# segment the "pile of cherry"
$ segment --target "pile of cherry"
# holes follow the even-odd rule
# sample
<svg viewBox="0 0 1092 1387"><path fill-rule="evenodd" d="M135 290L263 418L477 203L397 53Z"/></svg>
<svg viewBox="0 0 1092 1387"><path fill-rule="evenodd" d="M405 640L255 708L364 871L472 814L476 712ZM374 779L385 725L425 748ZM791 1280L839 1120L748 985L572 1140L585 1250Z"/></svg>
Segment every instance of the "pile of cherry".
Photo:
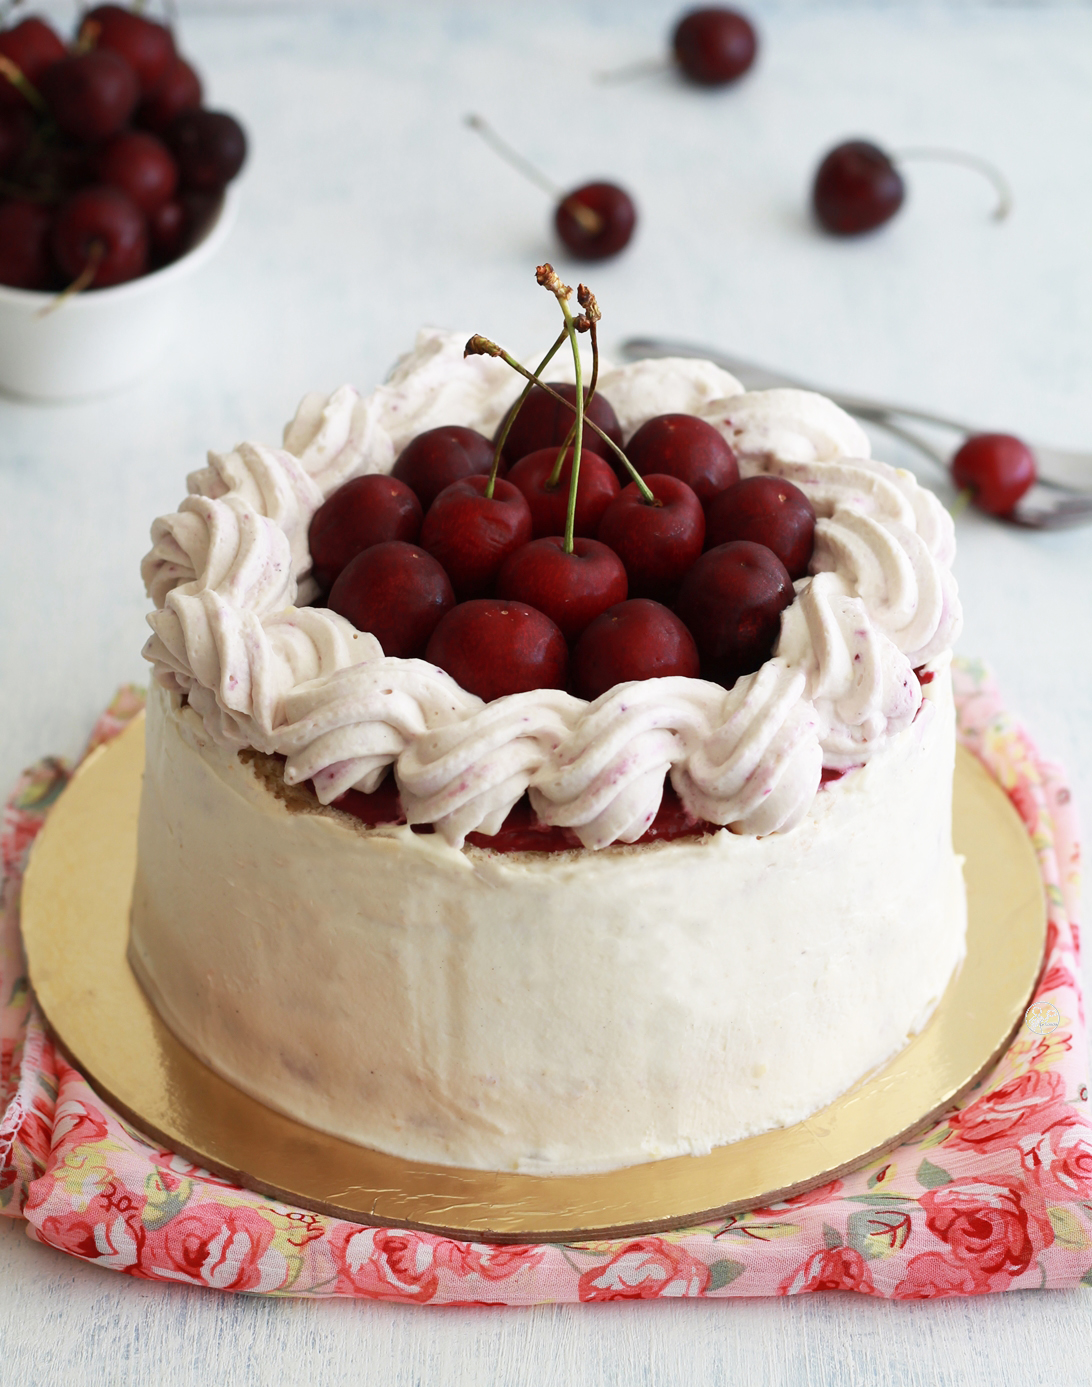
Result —
<svg viewBox="0 0 1092 1387"><path fill-rule="evenodd" d="M215 215L226 184L238 174L246 154L245 134L230 114L202 109L202 87L195 69L177 52L170 29L131 9L104 4L85 13L71 47L42 18L30 17L0 32L0 284L31 290L102 288L128 281L174 260L192 245Z"/></svg>
<svg viewBox="0 0 1092 1387"><path fill-rule="evenodd" d="M649 420L631 437L625 454L653 495L653 503L594 450L595 435L587 428L579 467L572 552L565 552L564 535L570 490L572 450L567 451L555 485L549 483L574 418L575 386L554 385L568 406L535 385L509 430L492 496L487 495L495 444L463 426L434 428L412 439L388 475L372 474L349 480L314 515L309 534L313 571L329 607L377 638L387 656L426 659L485 700L537 688L560 688L592 701L618 683L667 676L703 677L728 687L768 659L779 633L781 611L794 598L793 581L806 574L814 540L815 512L804 494L788 481L763 475L741 480L735 456L718 430L696 416L669 413ZM611 405L597 393L589 399L586 417L620 446L621 432Z"/></svg>

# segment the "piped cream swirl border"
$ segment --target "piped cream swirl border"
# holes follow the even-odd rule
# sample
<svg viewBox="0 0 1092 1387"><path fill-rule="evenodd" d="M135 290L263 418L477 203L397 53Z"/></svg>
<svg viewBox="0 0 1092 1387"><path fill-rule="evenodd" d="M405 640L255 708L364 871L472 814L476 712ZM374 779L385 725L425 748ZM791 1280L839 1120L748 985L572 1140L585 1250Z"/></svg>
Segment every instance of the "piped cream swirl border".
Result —
<svg viewBox="0 0 1092 1387"><path fill-rule="evenodd" d="M591 704L558 690L537 690L484 703L427 662L385 657L375 639L326 609L313 608L307 530L320 502L352 475L389 471L399 451L416 433L441 424L463 424L491 434L521 385L509 368L487 357L462 358L463 335L424 330L387 382L365 399L349 387L304 398L278 449L245 442L191 475L179 511L156 520L141 573L155 606L145 653L159 682L184 694L220 745L284 754L286 782L312 780L323 804L353 787L370 792L393 766L409 823L430 823L456 848L470 831L493 834L526 791L542 821L570 828L590 849L637 840L656 816L667 775L691 814L745 835L787 831L808 812L824 767L844 769L865 763L914 720L923 697L914 669L946 659L962 622L951 566L955 548L951 517L910 474L870 459L867 436L849 416L821 396L793 389L746 393L735 379L708 362L678 359L640 362L602 372L601 385L628 436L649 416L678 411L700 414L734 446L744 476L764 472L787 477L808 494L819 516L811 576L799 581L770 661L729 690L702 680L671 678L619 685Z"/></svg>

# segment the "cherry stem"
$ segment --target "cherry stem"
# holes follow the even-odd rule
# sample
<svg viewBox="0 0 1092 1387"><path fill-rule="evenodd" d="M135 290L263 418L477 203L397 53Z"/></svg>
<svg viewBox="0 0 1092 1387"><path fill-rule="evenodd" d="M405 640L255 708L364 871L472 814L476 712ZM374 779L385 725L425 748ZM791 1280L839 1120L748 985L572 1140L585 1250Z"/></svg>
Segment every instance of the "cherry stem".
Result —
<svg viewBox="0 0 1092 1387"><path fill-rule="evenodd" d="M591 208L569 196L540 169L501 138L481 116L472 113L465 116L465 123L477 132L501 157L563 206L589 235L598 235L604 228L604 219Z"/></svg>
<svg viewBox="0 0 1092 1387"><path fill-rule="evenodd" d="M102 27L96 19L87 18L80 27L75 44L75 52L81 55L93 50L97 45Z"/></svg>
<svg viewBox="0 0 1092 1387"><path fill-rule="evenodd" d="M7 79L39 112L46 112L46 103L37 89L26 77L17 65L4 55L0 54L0 75Z"/></svg>
<svg viewBox="0 0 1092 1387"><path fill-rule="evenodd" d="M548 489L553 490L559 485L561 472L566 454L573 442L576 426L575 420L558 452L553 469L545 484ZM585 414L596 393L599 365L596 325L592 323L590 327L592 347L593 363L592 374L584 404Z"/></svg>
<svg viewBox="0 0 1092 1387"><path fill-rule="evenodd" d="M670 70L676 65L671 58L663 57L659 58L638 60L615 69L595 73L593 79L604 84L622 83Z"/></svg>
<svg viewBox="0 0 1092 1387"><path fill-rule="evenodd" d="M567 330L563 329L536 369L534 376L526 386L511 410L497 438L492 465L485 495L487 499L492 499L504 445L517 416L535 383L535 379L540 374L567 339Z"/></svg>
<svg viewBox="0 0 1092 1387"><path fill-rule="evenodd" d="M573 354L575 375L575 402L576 412L574 425L572 463L563 547L563 552L570 555L573 551L575 517L579 472L583 439L584 412L585 408L580 350L572 313L567 302L567 296L557 295L565 319L565 323Z"/></svg>
<svg viewBox="0 0 1092 1387"><path fill-rule="evenodd" d="M954 522L968 507L973 500L974 496L974 489L970 487L966 487L961 490L950 508L950 514Z"/></svg>
<svg viewBox="0 0 1092 1387"><path fill-rule="evenodd" d="M991 183L997 195L998 201L992 217L997 221L1003 221L1012 210L1013 198L1011 188L1006 178L997 167L984 158L960 151L929 147L917 147L895 152L896 161L918 160L950 163L966 167L978 172Z"/></svg>
<svg viewBox="0 0 1092 1387"><path fill-rule="evenodd" d="M39 319L47 316L58 309L73 296L87 289L92 283L106 252L106 244L97 238L90 247L86 264L76 279L55 297L35 315Z"/></svg>

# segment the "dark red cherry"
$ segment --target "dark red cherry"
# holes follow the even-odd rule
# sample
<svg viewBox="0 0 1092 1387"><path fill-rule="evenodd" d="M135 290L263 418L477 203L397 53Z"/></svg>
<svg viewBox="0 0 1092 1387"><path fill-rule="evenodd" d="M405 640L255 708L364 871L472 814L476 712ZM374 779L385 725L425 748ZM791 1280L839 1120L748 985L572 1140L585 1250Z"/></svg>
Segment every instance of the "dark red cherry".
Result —
<svg viewBox="0 0 1092 1387"><path fill-rule="evenodd" d="M133 202L118 190L106 187L91 187L75 193L62 204L53 228L52 247L55 258L65 276L74 281L95 259L97 245L103 248L90 288L108 287L132 279L144 273L148 252L148 233L145 219Z"/></svg>
<svg viewBox="0 0 1092 1387"><path fill-rule="evenodd" d="M735 81L751 67L757 50L757 39L753 26L741 13L721 7L709 7L687 12L678 23L673 33L673 48L677 62L691 81L714 87Z"/></svg>
<svg viewBox="0 0 1092 1387"><path fill-rule="evenodd" d="M40 204L27 201L13 200L0 204L0 284L27 290L44 290L50 286L53 271L49 240L53 217L52 212Z"/></svg>
<svg viewBox="0 0 1092 1387"><path fill-rule="evenodd" d="M605 545L588 538L576 538L572 553L565 553L563 538L554 536L537 539L510 554L499 571L495 586L498 597L521 601L550 617L571 644L598 615L627 599L628 584L624 566L616 554Z"/></svg>
<svg viewBox="0 0 1092 1387"><path fill-rule="evenodd" d="M951 464L953 478L959 489L971 489L975 504L984 511L999 516L1008 515L1037 478L1037 466L1034 454L1022 441L1013 436L1001 434L985 434L970 437L954 455Z"/></svg>
<svg viewBox="0 0 1092 1387"><path fill-rule="evenodd" d="M576 395L575 385L551 381L550 387L569 404L562 404L538 386L532 387L505 441L503 457L510 465L534 451L552 446L557 449L565 442L574 419ZM612 405L598 392L587 407L586 417L596 424L620 448L622 440L622 431ZM586 429L584 437L589 446L606 448L605 444L596 444L597 435ZM507 415L500 428L507 423ZM587 399L587 386L583 391Z"/></svg>
<svg viewBox="0 0 1092 1387"><path fill-rule="evenodd" d="M238 174L245 160L247 149L245 133L237 121L227 113L200 109L182 112L170 125L166 138L178 162L183 183L189 189L201 192L218 192Z"/></svg>
<svg viewBox="0 0 1092 1387"><path fill-rule="evenodd" d="M17 164L29 146L34 129L34 121L28 108L24 106L16 106L8 107L0 105L0 175L4 175Z"/></svg>
<svg viewBox="0 0 1092 1387"><path fill-rule="evenodd" d="M779 558L794 581L806 575L814 546L815 511L807 496L795 485L781 478L763 475L744 479L715 497L706 510L706 548L710 549L731 541L746 540L765 546Z"/></svg>
<svg viewBox="0 0 1092 1387"><path fill-rule="evenodd" d="M315 579L323 589L329 589L340 573L357 554L376 545L390 541L414 544L419 537L423 515L421 504L408 486L392 477L381 474L370 474L351 479L335 491L316 511L309 529L309 545Z"/></svg>
<svg viewBox="0 0 1092 1387"><path fill-rule="evenodd" d="M522 602L498 599L479 599L456 605L440 622L427 646L426 658L452 676L461 687L488 702L499 697L541 688L564 688L567 682L568 648L561 632L547 616Z"/></svg>
<svg viewBox="0 0 1092 1387"><path fill-rule="evenodd" d="M455 606L455 598L449 579L439 563L419 547L399 541L387 541L360 552L340 573L330 592L327 607L349 620L358 630L370 632L378 639L385 655L400 658L421 658L441 618Z"/></svg>
<svg viewBox="0 0 1092 1387"><path fill-rule="evenodd" d="M156 262L161 265L172 261L181 254L186 245L188 228L185 208L180 200L173 199L159 207L148 218L150 241Z"/></svg>
<svg viewBox="0 0 1092 1387"><path fill-rule="evenodd" d="M152 92L141 102L135 118L140 125L159 134L164 133L176 118L184 112L199 109L202 98L202 87L198 75L191 65L182 58L176 56L169 65Z"/></svg>
<svg viewBox="0 0 1092 1387"><path fill-rule="evenodd" d="M836 146L823 159L816 173L812 193L813 208L818 221L828 231L837 235L855 235L872 230L891 219L901 206L905 195L905 186L901 174L885 152L870 142L855 139Z"/></svg>
<svg viewBox="0 0 1092 1387"><path fill-rule="evenodd" d="M409 442L398 457L391 474L414 491L426 513L439 493L454 482L472 475L487 475L491 470L494 450L492 442L474 430L459 426L444 426L420 433Z"/></svg>
<svg viewBox="0 0 1092 1387"><path fill-rule="evenodd" d="M39 81L40 90L58 126L66 133L84 142L95 144L120 130L134 110L139 94L139 84L135 73L121 57L105 48L67 57L49 67Z"/></svg>
<svg viewBox="0 0 1092 1387"><path fill-rule="evenodd" d="M565 533L572 467L572 449L568 449L560 474L558 484L551 489L546 485L556 462L558 448L553 447L539 450L520 459L507 473L507 480L519 488L526 498L531 511L533 537L536 539ZM620 489L613 468L601 457L585 447L582 451L578 481L574 533L578 536L594 536L603 514Z"/></svg>
<svg viewBox="0 0 1092 1387"><path fill-rule="evenodd" d="M561 240L575 257L587 260L601 260L615 255L627 245L631 238L636 222L636 209L632 200L622 188L607 182L593 182L573 190L560 201L555 212L555 226Z"/></svg>
<svg viewBox="0 0 1092 1387"><path fill-rule="evenodd" d="M589 625L577 643L572 657L572 684L577 696L593 701L618 683L674 676L697 678L700 668L699 654L693 636L679 617L657 602L645 599L632 599L608 610Z"/></svg>
<svg viewBox="0 0 1092 1387"><path fill-rule="evenodd" d="M489 478L479 475L472 475L454 483L441 492L425 515L420 538L420 544L444 566L460 602L481 596L489 591L505 558L531 539L531 514L525 498L517 488L501 478L496 481L492 499L485 496Z"/></svg>
<svg viewBox="0 0 1092 1387"><path fill-rule="evenodd" d="M97 180L116 188L127 195L149 217L173 197L178 183L178 166L166 146L152 134L128 130L114 136L99 147L94 156L94 167Z"/></svg>
<svg viewBox="0 0 1092 1387"><path fill-rule="evenodd" d="M778 557L764 546L747 541L734 541L705 552L692 568L681 585L675 609L694 636L701 658L702 676L730 688L738 678L758 669L770 656L780 630L780 613L795 597L790 576Z"/></svg>
<svg viewBox="0 0 1092 1387"><path fill-rule="evenodd" d="M0 33L0 55L12 63L33 87L38 87L46 69L68 56L63 42L50 25L38 17L30 17ZM4 73L0 73L0 108L25 106L28 100Z"/></svg>
<svg viewBox="0 0 1092 1387"><path fill-rule="evenodd" d="M113 51L126 62L138 77L142 96L146 96L154 90L175 56L174 42L169 29L129 8L116 5L102 5L89 10L81 23L81 35L92 41L94 48Z"/></svg>
<svg viewBox="0 0 1092 1387"><path fill-rule="evenodd" d="M656 504L645 503L635 482L624 487L605 512L596 537L617 552L626 569L631 597L651 597L660 602L671 602L684 576L701 553L705 534L705 520L700 502L691 488L675 477L653 474L643 479L656 499Z"/></svg>
<svg viewBox="0 0 1092 1387"><path fill-rule="evenodd" d="M641 476L656 474L673 476L686 483L695 493L703 506L707 506L712 497L738 481L739 471L734 453L717 429L694 415L676 413L653 417L640 427L626 445L626 455Z"/></svg>

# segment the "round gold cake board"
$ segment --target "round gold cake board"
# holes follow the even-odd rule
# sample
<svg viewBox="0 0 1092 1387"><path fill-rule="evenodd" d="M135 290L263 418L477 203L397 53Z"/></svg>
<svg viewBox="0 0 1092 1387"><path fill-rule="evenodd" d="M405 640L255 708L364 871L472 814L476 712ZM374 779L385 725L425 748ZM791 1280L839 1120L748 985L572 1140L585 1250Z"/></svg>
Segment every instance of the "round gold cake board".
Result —
<svg viewBox="0 0 1092 1387"><path fill-rule="evenodd" d="M573 1241L682 1226L761 1204L826 1180L899 1143L964 1093L1003 1051L1021 1021L1042 965L1046 921L1043 885L1029 838L1006 796L970 754L960 750L955 777L955 843L966 858L969 909L968 956L927 1026L884 1068L805 1122L715 1149L706 1156L672 1158L599 1174L572 1176L491 1173L410 1162L355 1145L296 1123L236 1090L190 1054L157 1017L128 967L126 953L144 747L142 717L115 741L89 757L51 813L32 854L23 892L22 923L33 988L55 1036L80 1071L136 1128L221 1176L287 1202L358 1222L405 1226L485 1241Z"/></svg>

